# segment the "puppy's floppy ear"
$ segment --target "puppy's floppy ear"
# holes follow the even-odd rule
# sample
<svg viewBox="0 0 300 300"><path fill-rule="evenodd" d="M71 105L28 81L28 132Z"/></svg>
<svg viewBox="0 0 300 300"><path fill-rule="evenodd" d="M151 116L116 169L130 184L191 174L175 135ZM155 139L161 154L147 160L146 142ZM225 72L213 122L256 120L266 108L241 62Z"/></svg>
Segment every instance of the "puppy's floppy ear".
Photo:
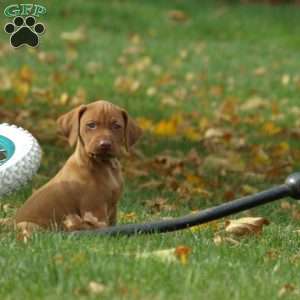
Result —
<svg viewBox="0 0 300 300"><path fill-rule="evenodd" d="M124 131L124 137L126 150L129 151L129 148L136 143L138 139L142 136L142 130L138 125L128 114L125 110L122 110L122 114L124 119L125 126Z"/></svg>
<svg viewBox="0 0 300 300"><path fill-rule="evenodd" d="M70 146L74 146L76 144L79 133L80 125L80 119L82 115L87 108L85 105L80 105L80 106L63 115L58 118L57 122L59 129L59 133L60 133L67 138L70 145Z"/></svg>

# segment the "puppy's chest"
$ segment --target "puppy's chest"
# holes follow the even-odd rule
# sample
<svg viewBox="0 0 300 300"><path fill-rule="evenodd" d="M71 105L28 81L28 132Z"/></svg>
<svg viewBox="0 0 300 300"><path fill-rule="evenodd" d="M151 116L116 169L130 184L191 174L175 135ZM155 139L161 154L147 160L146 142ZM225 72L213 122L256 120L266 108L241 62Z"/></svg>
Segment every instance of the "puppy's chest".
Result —
<svg viewBox="0 0 300 300"><path fill-rule="evenodd" d="M99 174L95 174L94 178L90 184L92 185L91 189L95 191L92 192L94 193L98 196L104 200L111 202L116 202L120 196L122 191L123 184L123 180L122 175L120 170L118 169L115 170L110 168L107 168L104 170Z"/></svg>

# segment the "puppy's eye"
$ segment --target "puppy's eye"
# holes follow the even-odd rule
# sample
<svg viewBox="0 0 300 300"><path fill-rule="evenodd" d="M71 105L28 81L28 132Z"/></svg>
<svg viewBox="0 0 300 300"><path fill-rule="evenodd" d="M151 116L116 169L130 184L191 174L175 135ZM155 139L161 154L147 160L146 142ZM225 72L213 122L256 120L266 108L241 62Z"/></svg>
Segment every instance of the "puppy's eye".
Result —
<svg viewBox="0 0 300 300"><path fill-rule="evenodd" d="M112 129L120 129L122 126L116 122L113 122L111 126L112 126Z"/></svg>
<svg viewBox="0 0 300 300"><path fill-rule="evenodd" d="M89 129L96 129L97 125L95 122L90 122L86 124L86 127Z"/></svg>

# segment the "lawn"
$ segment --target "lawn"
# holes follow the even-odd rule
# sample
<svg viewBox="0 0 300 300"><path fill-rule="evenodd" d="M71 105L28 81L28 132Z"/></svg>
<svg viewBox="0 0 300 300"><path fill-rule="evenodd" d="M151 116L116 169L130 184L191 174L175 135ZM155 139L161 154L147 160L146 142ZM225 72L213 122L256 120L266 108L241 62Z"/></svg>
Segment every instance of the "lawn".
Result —
<svg viewBox="0 0 300 300"><path fill-rule="evenodd" d="M299 103L300 81L300 34L299 27L300 11L298 6L242 5L234 1L56 1L39 1L47 8L47 14L38 20L47 26L38 48L23 47L13 50L9 44L9 36L2 30L0 34L0 122L9 122L25 127L36 136L43 150L43 160L38 173L30 184L14 194L1 199L1 216L11 215L31 193L55 174L72 151L56 132L56 118L76 105L99 99L107 99L127 109L144 129L144 136L133 152L122 158L126 185L119 211L119 223L140 222L182 215L265 189L283 182L286 176L298 169L300 156L300 107ZM91 298L112 299L299 299L300 291L299 273L300 269L299 234L300 206L291 199L284 200L233 216L228 219L250 216L265 217L271 223L259 234L237 237L225 232L223 220L191 230L161 235L110 238L93 236L65 236L55 233L38 233L26 242L17 239L15 234L1 230L0 264L3 274L0 279L0 299L87 299ZM174 248L183 246L191 251L185 263L170 253L168 261L150 254L145 258L140 254ZM1 27L10 20L2 15ZM1 1L2 10L12 1ZM97 282L96 288L90 283Z"/></svg>

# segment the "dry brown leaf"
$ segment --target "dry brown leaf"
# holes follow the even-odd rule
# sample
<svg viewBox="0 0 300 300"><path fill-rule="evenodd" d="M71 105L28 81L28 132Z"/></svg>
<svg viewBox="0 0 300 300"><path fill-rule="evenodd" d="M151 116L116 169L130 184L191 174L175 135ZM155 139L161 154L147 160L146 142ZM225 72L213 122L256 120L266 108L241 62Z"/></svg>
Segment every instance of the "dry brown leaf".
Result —
<svg viewBox="0 0 300 300"><path fill-rule="evenodd" d="M177 246L175 250L175 254L180 261L183 265L187 264L188 257L190 254L192 250L190 247L183 245L179 246Z"/></svg>
<svg viewBox="0 0 300 300"><path fill-rule="evenodd" d="M289 283L285 283L287 284L284 284L278 292L278 296L279 298L289 295L287 294L295 293L295 291L298 295L299 293L299 291L294 284Z"/></svg>
<svg viewBox="0 0 300 300"><path fill-rule="evenodd" d="M168 12L168 17L172 20L178 22L183 22L187 21L189 17L188 16L186 13L180 10L172 10Z"/></svg>
<svg viewBox="0 0 300 300"><path fill-rule="evenodd" d="M261 217L246 217L234 220L229 220L225 221L225 231L234 235L240 236L245 235L253 234L257 234L261 233L263 226L264 225L268 225L269 223L270 222L266 219Z"/></svg>
<svg viewBox="0 0 300 300"><path fill-rule="evenodd" d="M122 76L118 76L120 77L117 77L114 83L115 88L120 92L127 93L131 94L134 93L140 88L141 84L139 81L130 77Z"/></svg>
<svg viewBox="0 0 300 300"><path fill-rule="evenodd" d="M237 172L241 172L245 171L245 163L239 153L228 151L230 152L224 153L224 156L220 157L213 155L209 155L205 158L203 162L203 168L222 169L228 171Z"/></svg>
<svg viewBox="0 0 300 300"><path fill-rule="evenodd" d="M5 91L12 89L13 84L12 81L12 77L9 73L11 72L7 72L7 70L1 68L0 71L0 90Z"/></svg>
<svg viewBox="0 0 300 300"><path fill-rule="evenodd" d="M52 64L56 62L57 58L55 54L50 52L40 51L37 52L37 57L40 62L43 63L48 64Z"/></svg>
<svg viewBox="0 0 300 300"><path fill-rule="evenodd" d="M142 189L154 189L162 187L164 185L163 181L159 180L151 179L150 180L139 185L139 188Z"/></svg>
<svg viewBox="0 0 300 300"><path fill-rule="evenodd" d="M163 211L172 211L176 210L176 206L171 204L169 204L167 199L161 197L157 197L157 198L145 201L145 204L147 208L149 208L152 213L155 213Z"/></svg>
<svg viewBox="0 0 300 300"><path fill-rule="evenodd" d="M261 76L265 75L267 71L265 67L259 67L254 70L254 74L257 76Z"/></svg>
<svg viewBox="0 0 300 300"><path fill-rule="evenodd" d="M86 65L85 70L86 70L88 74L92 75L96 75L98 73L102 70L102 64L98 62L94 61L89 61Z"/></svg>
<svg viewBox="0 0 300 300"><path fill-rule="evenodd" d="M85 95L87 94L85 89L82 87L78 87L74 96L70 99L70 103L72 106L76 106L82 104L84 104L86 101L87 96Z"/></svg>
<svg viewBox="0 0 300 300"><path fill-rule="evenodd" d="M283 201L281 201L280 207L285 210L288 210L292 208L292 207L291 203L285 200Z"/></svg>

